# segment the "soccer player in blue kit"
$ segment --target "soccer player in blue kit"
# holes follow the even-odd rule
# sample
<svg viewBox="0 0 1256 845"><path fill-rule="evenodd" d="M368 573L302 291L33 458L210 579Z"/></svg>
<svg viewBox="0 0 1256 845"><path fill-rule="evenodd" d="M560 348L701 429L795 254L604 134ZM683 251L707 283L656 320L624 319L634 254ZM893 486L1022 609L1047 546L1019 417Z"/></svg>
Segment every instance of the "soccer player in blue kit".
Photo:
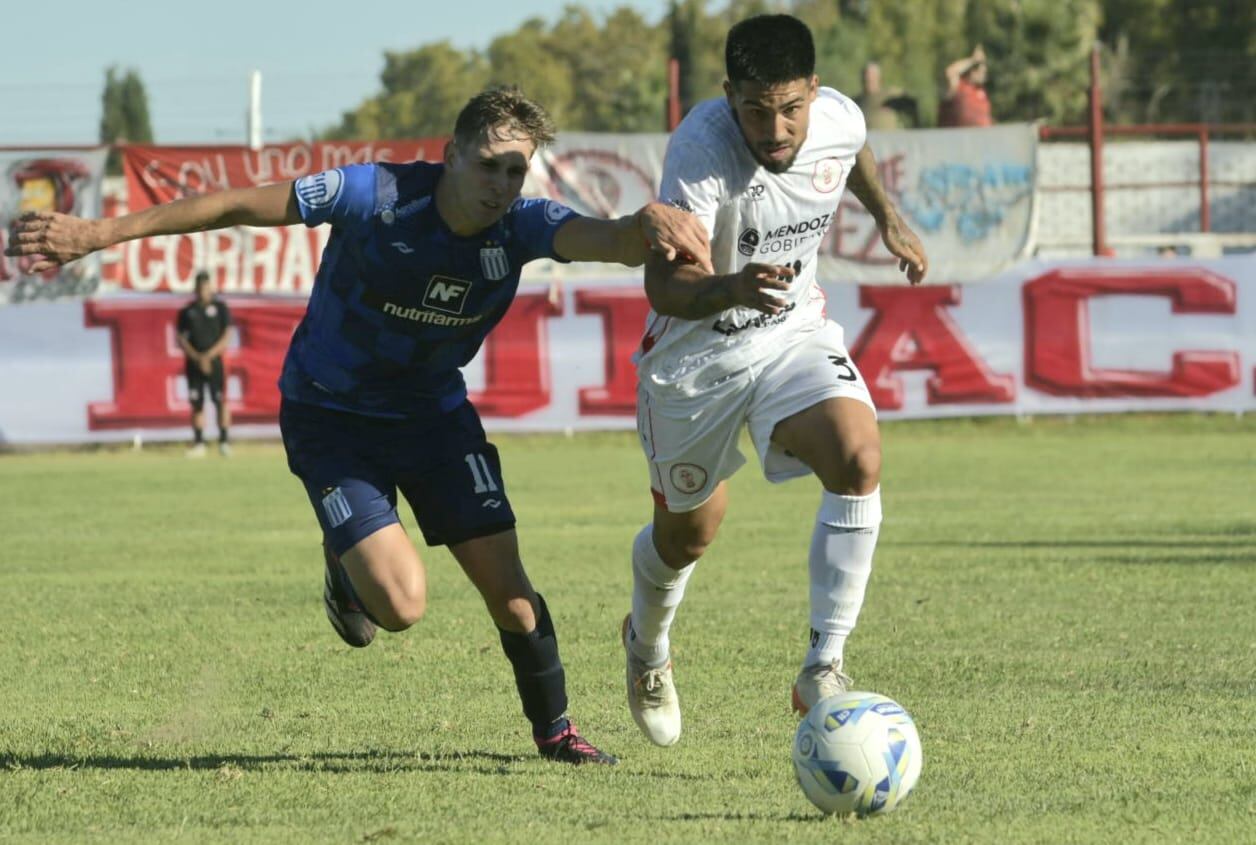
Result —
<svg viewBox="0 0 1256 845"><path fill-rule="evenodd" d="M479 591L500 634L540 755L560 762L614 764L617 760L586 741L568 718L565 678L550 612L523 569L497 451L487 439L460 373L513 301L523 264L537 258L642 264L652 248L669 257L685 253L709 265L708 235L695 217L661 203L649 203L634 215L616 220L589 219L554 201L519 198L533 152L553 138L553 125L543 109L514 88L495 88L474 96L461 112L441 163L361 164L318 173L290 182L192 197L106 221L42 212L23 215L13 223L11 254L43 256L33 273L133 238L237 226L332 225L306 313L293 336L282 371L280 425L290 468L303 482L323 532L326 612L337 633L352 647L368 646L379 628L401 632L421 619L426 605L426 569L397 517L397 490L409 501L427 545L446 545Z"/></svg>

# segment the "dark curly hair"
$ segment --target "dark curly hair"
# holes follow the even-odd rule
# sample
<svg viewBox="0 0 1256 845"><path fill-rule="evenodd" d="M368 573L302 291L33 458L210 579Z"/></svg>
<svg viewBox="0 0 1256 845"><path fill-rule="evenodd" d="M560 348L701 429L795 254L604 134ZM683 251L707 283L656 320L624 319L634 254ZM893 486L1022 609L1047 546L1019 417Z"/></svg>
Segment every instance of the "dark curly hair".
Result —
<svg viewBox="0 0 1256 845"><path fill-rule="evenodd" d="M726 42L725 55L727 78L732 83L747 81L768 85L783 83L811 77L815 70L815 49L812 34L805 23L790 15L776 14L751 17L736 24L729 31Z"/></svg>

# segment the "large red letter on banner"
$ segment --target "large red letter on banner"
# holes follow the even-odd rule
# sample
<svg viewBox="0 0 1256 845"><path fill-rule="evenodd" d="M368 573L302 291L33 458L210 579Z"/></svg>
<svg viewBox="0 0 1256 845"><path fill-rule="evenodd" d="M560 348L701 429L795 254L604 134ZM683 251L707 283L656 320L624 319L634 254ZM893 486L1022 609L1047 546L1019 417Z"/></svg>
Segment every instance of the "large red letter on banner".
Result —
<svg viewBox="0 0 1256 845"><path fill-rule="evenodd" d="M470 397L483 416L518 417L547 406L551 400L547 319L564 313L561 301L552 301L546 292L518 295L500 324L486 338L483 348L485 359L485 389Z"/></svg>
<svg viewBox="0 0 1256 845"><path fill-rule="evenodd" d="M90 403L87 422L91 430L143 427L168 427L186 424L189 411L186 401L176 398L175 384L184 371L184 357L174 340L174 324L179 304L88 301L84 303L85 326L106 328L110 330L114 401ZM242 388L241 400L232 406L236 422L275 422L278 413L279 395L276 384L290 337L305 310L305 304L255 303L231 303L240 346L227 357L227 378L238 378Z"/></svg>
<svg viewBox="0 0 1256 845"><path fill-rule="evenodd" d="M631 415L635 413L637 378L630 358L640 344L645 323L650 307L644 292L638 288L584 290L575 292L576 312L601 314L604 343L604 366L605 380L603 386L582 388L579 392L579 410L582 415L612 416Z"/></svg>
<svg viewBox="0 0 1256 845"><path fill-rule="evenodd" d="M1013 401L1015 393L1014 377L992 373L967 343L959 328L946 311L946 307L960 302L960 288L953 285L934 287L860 287L860 306L876 310L852 349L852 354L867 383L875 405L881 410L897 410L903 407L903 386L895 371L909 369L929 369L934 373L927 381L927 400L930 405L946 403L1005 403Z"/></svg>
<svg viewBox="0 0 1256 845"><path fill-rule="evenodd" d="M1203 268L1118 270L1071 268L1051 271L1026 283L1023 289L1025 336L1025 384L1052 395L1091 397L1150 396L1180 397L1203 396L1233 387L1239 380L1239 357L1236 352L1208 351L1174 351L1170 372L1098 369L1090 365L1090 333L1087 303L1091 297L1106 295L1158 296L1171 298L1173 313L1234 314L1236 305L1236 284Z"/></svg>
<svg viewBox="0 0 1256 845"><path fill-rule="evenodd" d="M187 423L186 406L179 408L174 395L174 379L183 373L184 358L174 341L175 304L130 304L90 300L84 302L84 322L87 327L106 327L110 333L114 399L110 402L92 402L88 408L88 427L93 430L139 427L161 427Z"/></svg>
<svg viewBox="0 0 1256 845"><path fill-rule="evenodd" d="M240 401L232 404L234 421L238 423L277 423L280 401L278 382L291 337L306 310L306 302L267 302L258 299L245 302L229 302L237 334L238 348L226 358L228 378L237 377L241 387Z"/></svg>

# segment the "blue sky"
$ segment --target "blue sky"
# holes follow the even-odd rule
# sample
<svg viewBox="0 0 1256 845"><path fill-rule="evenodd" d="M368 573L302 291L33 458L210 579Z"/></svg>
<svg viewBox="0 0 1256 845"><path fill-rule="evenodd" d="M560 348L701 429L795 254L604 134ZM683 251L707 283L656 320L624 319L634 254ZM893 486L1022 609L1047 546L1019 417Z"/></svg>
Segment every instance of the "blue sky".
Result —
<svg viewBox="0 0 1256 845"><path fill-rule="evenodd" d="M249 71L256 68L263 73L262 101L266 140L280 140L337 122L341 113L377 91L384 51L409 49L446 38L460 48L485 47L496 35L510 31L529 16L554 21L566 5L580 5L599 15L620 6L632 6L653 23L663 17L668 0L460 0L450 3L427 0L366 0L356 3L309 0L299 5L262 0L216 0L194 3L183 0L129 0L125 3L79 1L65 6L46 2L7 4L0 18L0 146L38 144L88 144L96 142L105 69L111 65L136 68L145 84L157 143L243 143ZM52 13L73 17L72 21L52 19Z"/></svg>

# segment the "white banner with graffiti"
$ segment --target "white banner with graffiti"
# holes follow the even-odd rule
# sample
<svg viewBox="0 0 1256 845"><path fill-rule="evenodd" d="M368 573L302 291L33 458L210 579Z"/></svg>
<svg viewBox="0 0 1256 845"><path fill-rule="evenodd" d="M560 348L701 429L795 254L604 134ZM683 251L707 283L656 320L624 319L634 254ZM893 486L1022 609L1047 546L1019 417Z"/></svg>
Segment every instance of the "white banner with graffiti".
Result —
<svg viewBox="0 0 1256 845"><path fill-rule="evenodd" d="M52 270L36 275L28 273L34 258L11 258L3 255L3 248L8 244L10 221L25 211L51 211L95 217L100 215L102 181L107 150L103 148L78 150L32 148L25 150L0 150L0 304L69 295L82 295L94 291L100 279L100 257L96 256L77 262L66 268Z"/></svg>
<svg viewBox="0 0 1256 845"><path fill-rule="evenodd" d="M1006 268L1032 252L1037 131L1033 125L1017 124L987 128L870 132L868 142L877 159L881 182L908 222L921 237L929 257L931 278L949 282L981 281ZM608 217L628 214L655 197L668 137L664 134L622 135L564 132L553 146L535 157L526 192L563 201L586 215ZM883 246L875 222L848 190L838 203L821 246L819 277L825 281L893 284L902 280L894 259ZM569 275L582 273L580 267L543 270ZM782 227L798 221L781 220Z"/></svg>
<svg viewBox="0 0 1256 845"><path fill-rule="evenodd" d="M829 313L845 327L847 347L867 382L882 419L1151 411L1256 412L1256 255L1197 262L1188 260L1024 262L985 284L826 285ZM188 298L175 295L132 295L37 303L0 310L0 445L185 438L189 419L183 359L174 337L175 313ZM640 342L648 306L638 278L578 279L554 287L526 286L466 371L468 385L487 426L493 431L552 431L632 428L637 378L630 359ZM238 340L227 356L228 395L239 435L275 436L279 399L276 383L289 337L305 311L304 298L229 297Z"/></svg>

